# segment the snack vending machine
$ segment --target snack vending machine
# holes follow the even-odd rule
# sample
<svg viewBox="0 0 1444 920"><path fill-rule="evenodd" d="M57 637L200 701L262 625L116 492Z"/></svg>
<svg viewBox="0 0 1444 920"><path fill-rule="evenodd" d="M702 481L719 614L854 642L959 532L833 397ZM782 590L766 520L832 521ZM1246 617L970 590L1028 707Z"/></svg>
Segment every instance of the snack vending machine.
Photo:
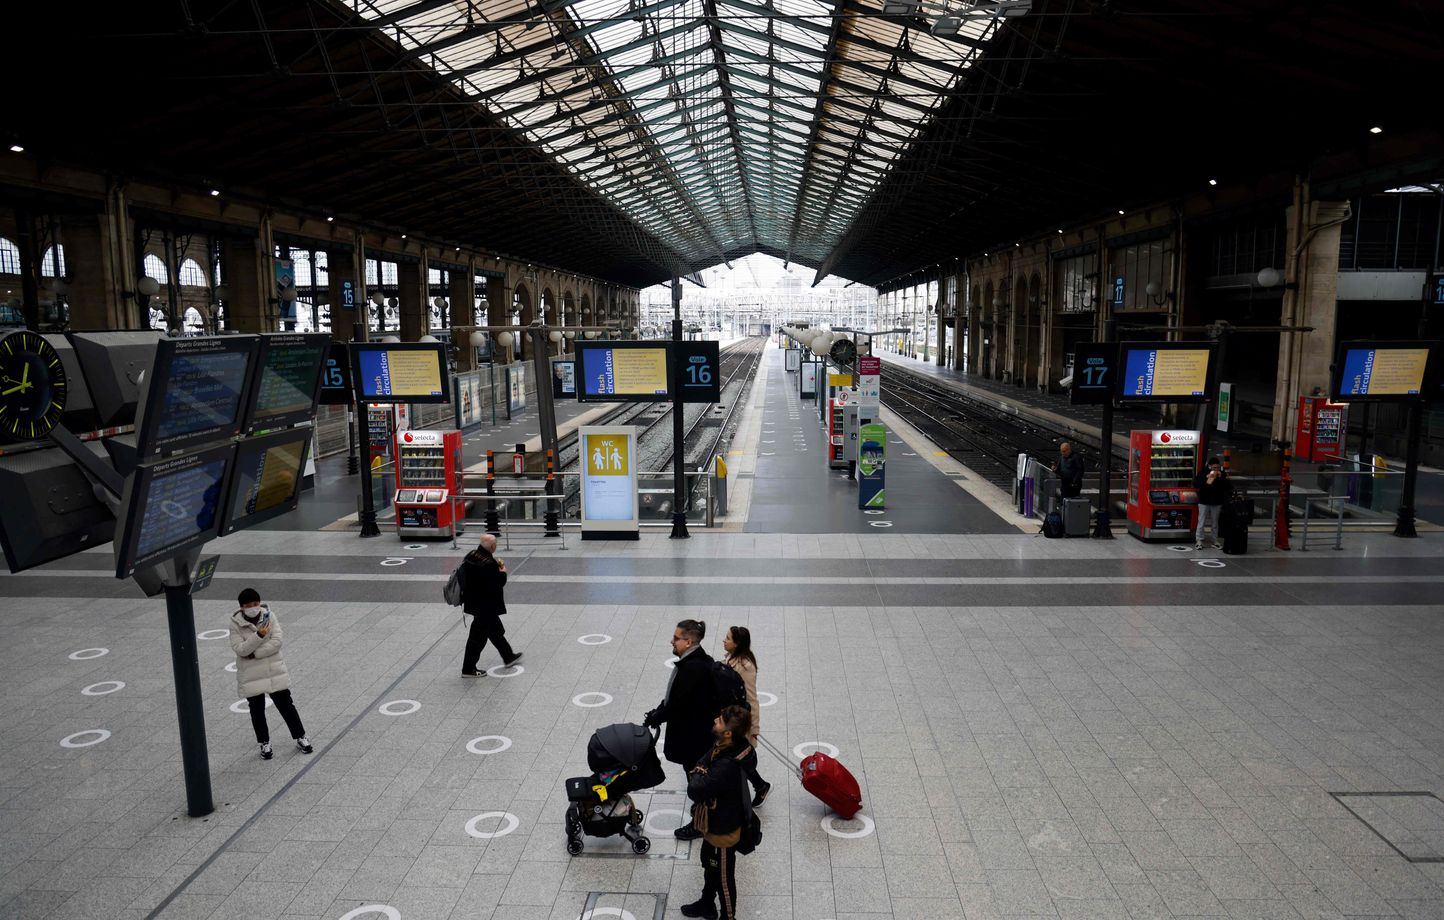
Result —
<svg viewBox="0 0 1444 920"><path fill-rule="evenodd" d="M1198 496L1193 484L1200 468L1201 432L1172 430L1133 430L1130 435L1127 523L1128 531L1137 538L1147 541L1191 540L1196 523Z"/></svg>
<svg viewBox="0 0 1444 920"><path fill-rule="evenodd" d="M846 411L851 402L845 389L839 389L836 396L828 401L828 422L827 429L828 435L827 458L829 468L848 468L849 464L846 437Z"/></svg>
<svg viewBox="0 0 1444 920"><path fill-rule="evenodd" d="M1327 397L1318 397L1300 396L1295 455L1299 459L1311 462L1338 461L1342 454L1344 434L1346 429L1346 418L1347 404L1330 402Z"/></svg>
<svg viewBox="0 0 1444 920"><path fill-rule="evenodd" d="M463 490L463 467L460 430L437 431L411 430L398 433L395 440L397 467L397 488L395 499L397 530L400 536L442 536L451 534L455 511L452 498Z"/></svg>

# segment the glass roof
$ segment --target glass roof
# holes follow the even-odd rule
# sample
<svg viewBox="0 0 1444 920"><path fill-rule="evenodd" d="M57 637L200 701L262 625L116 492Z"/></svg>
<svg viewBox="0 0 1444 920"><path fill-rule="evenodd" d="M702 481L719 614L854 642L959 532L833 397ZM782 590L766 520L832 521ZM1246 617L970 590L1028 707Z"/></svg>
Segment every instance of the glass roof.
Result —
<svg viewBox="0 0 1444 920"><path fill-rule="evenodd" d="M914 143L998 26L992 18L964 18L957 37L935 37L923 19L883 15L879 0L431 0L361 0L359 12L501 122L514 129L696 267L715 264L734 254L766 249L811 266L824 262L888 172Z"/></svg>

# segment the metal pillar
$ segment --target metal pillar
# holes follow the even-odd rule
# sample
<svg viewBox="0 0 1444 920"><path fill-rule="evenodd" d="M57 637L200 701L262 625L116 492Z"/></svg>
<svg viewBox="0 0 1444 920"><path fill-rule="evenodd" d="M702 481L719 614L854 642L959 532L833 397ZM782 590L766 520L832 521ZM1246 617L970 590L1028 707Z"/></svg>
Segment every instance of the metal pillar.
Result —
<svg viewBox="0 0 1444 920"><path fill-rule="evenodd" d="M1422 397L1409 405L1408 436L1405 473L1400 504L1397 515L1394 535L1400 537L1417 537L1414 502L1419 462L1422 420L1423 402Z"/></svg>
<svg viewBox="0 0 1444 920"><path fill-rule="evenodd" d="M680 368L676 364L681 350L674 348L672 355L673 363L670 369L672 397L674 451L673 456L674 486L673 513L673 525L670 538L677 539L690 538L686 521L686 498L683 409ZM681 279L674 275L672 279L672 300L673 306L672 339L674 343L682 343L683 325L681 318Z"/></svg>
<svg viewBox="0 0 1444 920"><path fill-rule="evenodd" d="M184 557L170 560L163 564L163 575L182 754L188 813L191 817L204 816L214 811L207 750L190 573L200 550L195 550Z"/></svg>

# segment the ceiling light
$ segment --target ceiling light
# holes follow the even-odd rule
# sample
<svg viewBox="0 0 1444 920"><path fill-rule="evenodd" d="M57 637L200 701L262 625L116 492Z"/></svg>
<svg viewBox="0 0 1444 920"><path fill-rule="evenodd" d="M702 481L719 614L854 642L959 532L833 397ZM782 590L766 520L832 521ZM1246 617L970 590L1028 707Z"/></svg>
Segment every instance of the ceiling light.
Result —
<svg viewBox="0 0 1444 920"><path fill-rule="evenodd" d="M1125 211L1121 209L1120 208L1117 212L1120 216L1124 215Z"/></svg>
<svg viewBox="0 0 1444 920"><path fill-rule="evenodd" d="M1060 229L1058 229L1057 231L1061 236L1064 232L1064 230Z"/></svg>
<svg viewBox="0 0 1444 920"><path fill-rule="evenodd" d="M964 19L960 16L954 15L941 15L936 19L931 28L931 34L937 37L952 37L957 35Z"/></svg>
<svg viewBox="0 0 1444 920"><path fill-rule="evenodd" d="M403 233L402 235L401 233L401 239L406 239L407 237L407 235Z"/></svg>
<svg viewBox="0 0 1444 920"><path fill-rule="evenodd" d="M334 222L334 217L332 216L327 216L326 219L327 222Z"/></svg>
<svg viewBox="0 0 1444 920"><path fill-rule="evenodd" d="M24 152L25 148L21 145L17 143L9 145L9 150L12 152L19 153Z"/></svg>
<svg viewBox="0 0 1444 920"><path fill-rule="evenodd" d="M883 15L912 15L917 13L920 7L920 0L884 0L882 10Z"/></svg>
<svg viewBox="0 0 1444 920"><path fill-rule="evenodd" d="M1210 178L1207 183L1211 186L1217 186L1218 182L1215 178Z"/></svg>
<svg viewBox="0 0 1444 920"><path fill-rule="evenodd" d="M1374 134L1378 134L1382 133L1383 129L1381 126L1374 126L1369 129L1370 133Z"/></svg>
<svg viewBox="0 0 1444 920"><path fill-rule="evenodd" d="M211 189L209 194L213 197L218 197L222 193L217 189Z"/></svg>

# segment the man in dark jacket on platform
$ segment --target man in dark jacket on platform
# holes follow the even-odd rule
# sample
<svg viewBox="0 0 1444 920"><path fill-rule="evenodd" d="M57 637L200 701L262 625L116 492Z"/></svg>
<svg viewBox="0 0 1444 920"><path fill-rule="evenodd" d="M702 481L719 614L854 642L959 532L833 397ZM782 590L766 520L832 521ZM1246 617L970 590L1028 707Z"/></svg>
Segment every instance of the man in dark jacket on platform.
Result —
<svg viewBox="0 0 1444 920"><path fill-rule="evenodd" d="M1085 470L1081 459L1074 451L1069 442L1063 442L1059 445L1060 459L1054 464L1054 470L1059 477L1061 488L1061 497L1065 499L1080 496L1082 489Z"/></svg>
<svg viewBox="0 0 1444 920"><path fill-rule="evenodd" d="M678 659L669 680L666 695L658 707L647 713L644 722L649 728L667 724L664 757L688 771L713 747L713 723L719 711L711 671L713 660L700 645L705 633L705 622L687 619L678 623L671 639L671 649ZM692 822L674 831L678 839L691 840L701 836Z"/></svg>
<svg viewBox="0 0 1444 920"><path fill-rule="evenodd" d="M474 617L465 647L462 666L462 676L476 678L486 673L477 669L479 655L489 639L495 645L505 665L510 666L522 657L522 653L513 650L505 637L505 630L500 618L506 613L504 590L508 577L504 561L495 558L496 538L491 533L481 536L479 547L464 558L461 568L461 582L464 612Z"/></svg>

